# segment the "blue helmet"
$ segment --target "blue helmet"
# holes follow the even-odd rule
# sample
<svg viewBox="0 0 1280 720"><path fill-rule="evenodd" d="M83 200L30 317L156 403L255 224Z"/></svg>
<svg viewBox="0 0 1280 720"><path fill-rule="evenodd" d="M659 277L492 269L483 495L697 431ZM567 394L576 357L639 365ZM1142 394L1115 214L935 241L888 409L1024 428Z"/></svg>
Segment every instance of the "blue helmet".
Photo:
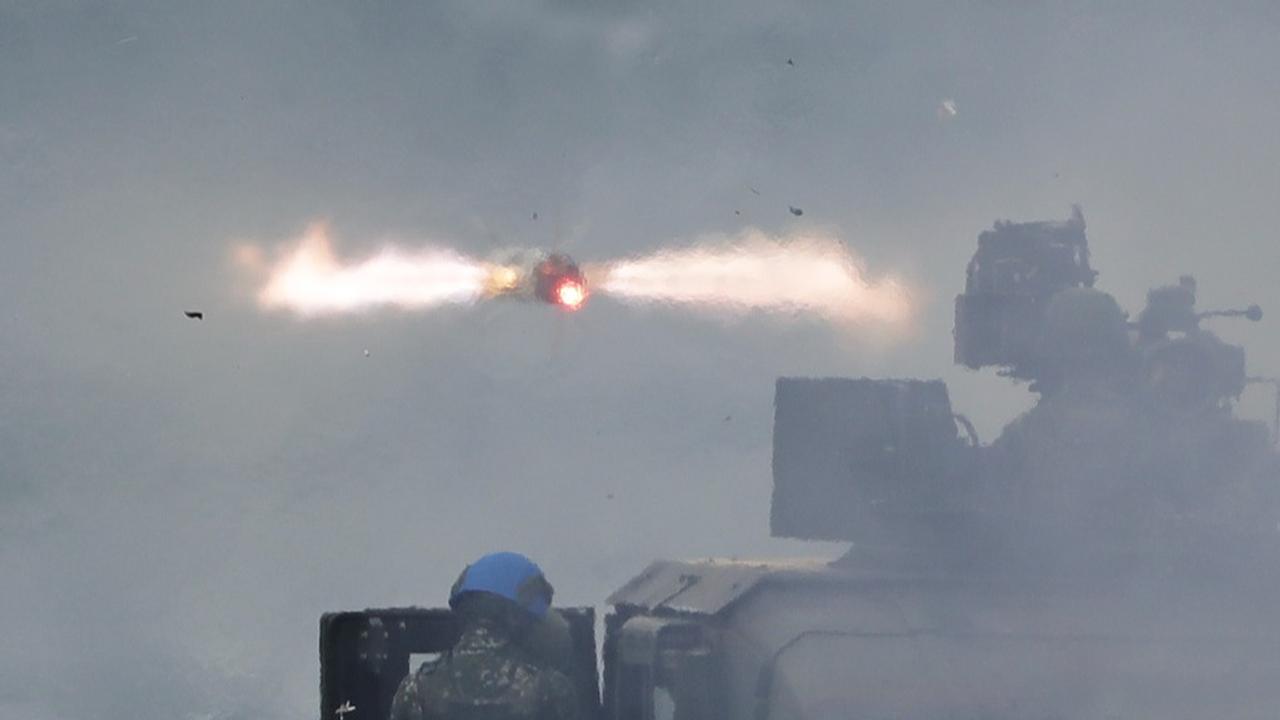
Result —
<svg viewBox="0 0 1280 720"><path fill-rule="evenodd" d="M498 552L485 555L465 568L451 589L449 604L454 608L462 597L470 593L489 593L509 600L537 618L545 616L551 604L553 590L539 566L523 554L511 552Z"/></svg>

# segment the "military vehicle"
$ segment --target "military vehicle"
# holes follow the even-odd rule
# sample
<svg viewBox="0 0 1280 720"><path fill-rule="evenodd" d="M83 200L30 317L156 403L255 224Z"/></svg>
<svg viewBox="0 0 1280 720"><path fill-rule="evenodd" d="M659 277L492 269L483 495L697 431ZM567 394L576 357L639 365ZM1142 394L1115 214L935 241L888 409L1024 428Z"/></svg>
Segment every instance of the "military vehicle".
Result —
<svg viewBox="0 0 1280 720"><path fill-rule="evenodd" d="M657 561L608 598L599 679L592 609L566 609L568 659L588 717L616 720L930 719L1049 720L1272 718L1280 716L1280 466L1265 424L1237 418L1232 404L1251 382L1275 382L1246 375L1243 351L1201 326L1221 315L1260 320L1261 310L1198 311L1192 279L1150 291L1146 308L1132 322L1112 297L1094 288L1083 217L1078 208L1067 222L999 223L982 235L955 306L955 361L970 368L992 367L1040 395L1036 405L985 446L967 420L954 413L942 381L782 377L775 388L772 532L781 537L850 541L850 552L834 562ZM385 717L392 693L416 654L444 652L456 632L446 610L385 609L325 615L321 620L322 716Z"/></svg>

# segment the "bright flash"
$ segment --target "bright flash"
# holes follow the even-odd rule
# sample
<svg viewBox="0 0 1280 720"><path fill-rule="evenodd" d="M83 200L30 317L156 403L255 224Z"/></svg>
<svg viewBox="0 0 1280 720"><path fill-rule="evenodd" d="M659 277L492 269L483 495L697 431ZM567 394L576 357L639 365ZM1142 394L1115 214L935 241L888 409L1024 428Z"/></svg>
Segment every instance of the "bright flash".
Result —
<svg viewBox="0 0 1280 720"><path fill-rule="evenodd" d="M506 266L495 266L490 271L486 283L486 289L489 294L495 295L511 291L517 288L520 282L521 274L517 268Z"/></svg>
<svg viewBox="0 0 1280 720"><path fill-rule="evenodd" d="M566 280L556 287L556 299L559 304L569 309L576 309L582 305L586 298L586 291L582 284L572 280Z"/></svg>

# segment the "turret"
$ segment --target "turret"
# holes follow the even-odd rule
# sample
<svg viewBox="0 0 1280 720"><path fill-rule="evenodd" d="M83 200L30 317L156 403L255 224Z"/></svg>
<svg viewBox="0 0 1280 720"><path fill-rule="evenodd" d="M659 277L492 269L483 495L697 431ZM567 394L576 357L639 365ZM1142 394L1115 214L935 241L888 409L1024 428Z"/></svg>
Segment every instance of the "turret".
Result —
<svg viewBox="0 0 1280 720"><path fill-rule="evenodd" d="M856 548L895 547L935 556L997 556L1014 549L1033 565L1044 558L1036 552L1079 546L1077 561L1093 563L1101 547L1112 558L1187 541L1192 527L1239 532L1274 531L1280 521L1280 466L1263 423L1236 418L1233 405L1248 383L1268 380L1247 376L1244 348L1223 341L1201 324L1211 317L1261 318L1261 308L1200 311L1196 304L1196 282L1189 276L1149 292L1147 306L1133 323L1112 296L1095 288L1082 212L1077 207L1067 222L999 223L981 235L955 307L955 360L968 368L995 367L1006 377L1026 381L1041 397L1032 409L1012 421L990 445L979 444L970 424L954 412L943 381L781 378L776 387L772 529L777 536L853 541Z"/></svg>
<svg viewBox="0 0 1280 720"><path fill-rule="evenodd" d="M1054 296L1065 290L1092 288L1097 274L1091 267L1083 214L1079 207L1074 207L1071 219L1063 222L997 222L993 228L978 235L978 248L967 267L965 289L955 300L955 362L970 368L999 367L1007 374L1017 378L1035 380L1043 373L1045 359L1041 348L1045 315Z"/></svg>

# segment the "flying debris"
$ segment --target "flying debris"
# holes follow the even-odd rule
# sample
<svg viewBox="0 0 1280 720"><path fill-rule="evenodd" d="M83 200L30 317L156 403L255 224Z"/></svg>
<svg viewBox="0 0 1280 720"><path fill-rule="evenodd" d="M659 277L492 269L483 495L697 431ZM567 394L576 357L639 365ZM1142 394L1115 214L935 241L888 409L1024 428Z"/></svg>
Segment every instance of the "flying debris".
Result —
<svg viewBox="0 0 1280 720"><path fill-rule="evenodd" d="M189 319L204 320L204 313L201 311L184 311L184 316Z"/></svg>
<svg viewBox="0 0 1280 720"><path fill-rule="evenodd" d="M937 111L939 118L946 119L956 116L958 114L958 110L955 101L951 99L944 99L939 105Z"/></svg>

